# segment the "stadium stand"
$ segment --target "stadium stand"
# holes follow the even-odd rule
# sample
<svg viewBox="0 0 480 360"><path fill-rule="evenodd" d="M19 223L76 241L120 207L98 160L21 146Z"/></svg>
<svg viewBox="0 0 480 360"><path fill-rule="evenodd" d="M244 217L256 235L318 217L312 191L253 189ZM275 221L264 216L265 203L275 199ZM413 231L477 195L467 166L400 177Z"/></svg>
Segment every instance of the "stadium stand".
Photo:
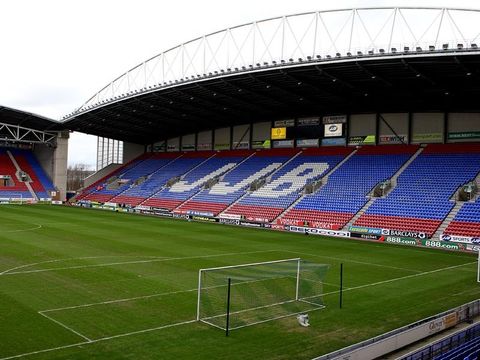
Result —
<svg viewBox="0 0 480 360"><path fill-rule="evenodd" d="M294 158L283 167L274 173L270 180L266 185L255 191L245 196L232 206L225 213L231 215L238 215L253 221L272 221L277 217L296 200L300 195L301 190L309 183L316 181L326 174L348 155L353 150L345 147L333 147L331 148L312 148L304 150L300 155Z"/></svg>
<svg viewBox="0 0 480 360"><path fill-rule="evenodd" d="M16 198L20 197L27 198L31 198L31 194L25 184L17 180L16 173L17 170L11 160L7 153L7 150L3 148L0 148L0 175L10 176L14 184L13 186L9 186L5 187L0 185L0 198Z"/></svg>
<svg viewBox="0 0 480 360"><path fill-rule="evenodd" d="M315 193L306 195L280 219L280 223L294 223L299 220L308 222L308 226L332 229L338 229L342 227L369 201L367 196L379 182L390 179L400 168L417 150L419 146L390 145L392 146L368 146L361 148L347 161L328 177L328 182Z"/></svg>
<svg viewBox="0 0 480 360"><path fill-rule="evenodd" d="M137 176L140 172L136 171L135 176L132 176L133 180L126 189L124 187L121 193L117 193L117 196L111 199L110 202L135 206L140 204L165 187L169 181L175 181L175 178L179 177L202 163L215 154L212 152L208 151L206 152L193 152L185 153L181 156L172 159L172 155L168 154L166 158L162 157L162 154L152 155L156 159L148 159L141 164L141 175ZM145 181L137 184L134 182L145 175Z"/></svg>
<svg viewBox="0 0 480 360"><path fill-rule="evenodd" d="M210 189L203 190L180 206L176 211L184 213L201 213L217 215L228 207L239 198L244 195L248 187L255 181L266 178L298 152L298 150L290 149L275 149L271 150L262 150L254 153L246 151L245 155L252 155L229 172L216 184Z"/></svg>
<svg viewBox="0 0 480 360"><path fill-rule="evenodd" d="M39 199L51 198L49 192L55 189L53 184L51 180L45 172L40 164L31 151L20 149L11 149L10 152L11 152L20 168L30 176L31 180L30 184Z"/></svg>
<svg viewBox="0 0 480 360"><path fill-rule="evenodd" d="M367 211L356 221L354 225L398 230L423 232L431 237L454 206L454 202L450 200L458 188L475 177L480 169L480 145L468 144L430 144L424 150L408 167L399 177L397 186L384 198L377 199Z"/></svg>
<svg viewBox="0 0 480 360"><path fill-rule="evenodd" d="M26 184L18 179L17 175L17 169L15 165L12 161L7 152L8 151L14 158L21 171L25 172L29 177L28 181L38 198L50 198L49 191L55 190L53 184L31 151L22 149L12 148L0 148L0 175L5 175L10 176L13 186L3 186L4 184L0 184L0 198L33 198Z"/></svg>
<svg viewBox="0 0 480 360"><path fill-rule="evenodd" d="M216 154L184 176L177 182L170 187L166 187L156 193L147 200L142 205L172 210L201 190L203 186L210 181L214 181L219 178L238 164L247 156L251 154L250 152L226 151L228 152L220 152Z"/></svg>
<svg viewBox="0 0 480 360"><path fill-rule="evenodd" d="M444 232L445 234L461 236L472 237L480 237L480 201L478 197L475 203L465 203L461 208L459 212L448 226Z"/></svg>
<svg viewBox="0 0 480 360"><path fill-rule="evenodd" d="M83 199L92 201L103 202L108 202L116 196L128 189L133 185L136 180L144 176L149 176L180 155L178 154L169 153L165 154L147 154L136 159L112 175L88 188L87 191L91 190Z"/></svg>

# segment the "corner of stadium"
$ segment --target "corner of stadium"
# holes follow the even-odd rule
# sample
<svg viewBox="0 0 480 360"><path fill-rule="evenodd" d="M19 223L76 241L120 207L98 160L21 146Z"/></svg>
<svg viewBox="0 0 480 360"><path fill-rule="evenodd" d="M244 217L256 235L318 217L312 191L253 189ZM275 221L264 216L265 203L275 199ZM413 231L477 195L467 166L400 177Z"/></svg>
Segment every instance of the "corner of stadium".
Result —
<svg viewBox="0 0 480 360"><path fill-rule="evenodd" d="M5 322L13 331L0 349L0 360L19 358L108 358L121 358L132 340L134 358L154 358L164 349L165 358L197 358L400 359L476 359L480 354L480 274L477 260L480 242L480 10L447 8L397 7L374 7L321 11L284 16L236 26L193 39L146 60L112 81L60 121L0 105L0 221L6 246L0 276L7 290L5 294L33 310L18 313L27 320L20 327L12 314ZM97 136L97 172L85 179L83 188L67 197L67 161L69 132L79 132ZM34 340L16 341L23 330ZM46 290L34 285L44 282Z"/></svg>

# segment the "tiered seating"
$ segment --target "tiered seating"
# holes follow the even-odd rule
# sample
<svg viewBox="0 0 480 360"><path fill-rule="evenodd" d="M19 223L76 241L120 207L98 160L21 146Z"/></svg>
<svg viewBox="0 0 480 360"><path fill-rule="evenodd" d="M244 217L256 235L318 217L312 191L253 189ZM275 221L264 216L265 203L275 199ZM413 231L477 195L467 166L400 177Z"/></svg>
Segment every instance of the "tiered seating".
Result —
<svg viewBox="0 0 480 360"><path fill-rule="evenodd" d="M18 149L10 149L11 152L14 156L17 163L22 171L27 172L31 179L30 185L39 199L44 198L50 198L50 194L49 191L55 190L53 183L43 169L40 164L31 151L29 151Z"/></svg>
<svg viewBox="0 0 480 360"><path fill-rule="evenodd" d="M98 180L82 190L80 194L77 195L75 199L78 201L86 198L90 194L91 194L103 186L108 180L114 176L118 176L120 174L137 165L143 160L152 156L153 155L149 153L145 153L118 168L114 171L99 179Z"/></svg>
<svg viewBox="0 0 480 360"><path fill-rule="evenodd" d="M280 219L281 223L291 224L298 220L307 221L309 226L331 229L339 229L346 225L351 218L363 207L368 200L367 195L380 182L390 179L411 156L418 150L417 146L392 145L394 146L367 146L362 148L338 169L329 176L328 183L315 193L307 195Z"/></svg>
<svg viewBox="0 0 480 360"><path fill-rule="evenodd" d="M264 186L258 190L248 194L226 211L227 214L240 215L249 220L256 221L272 221L296 200L300 196L300 192L308 183L319 179L337 165L348 154L353 150L343 147L331 147L329 148L312 148L304 151L273 175L272 179Z"/></svg>
<svg viewBox="0 0 480 360"><path fill-rule="evenodd" d="M456 360L460 359L465 360L471 360L478 359L480 355L480 338L477 337L439 356L434 357L434 360Z"/></svg>
<svg viewBox="0 0 480 360"><path fill-rule="evenodd" d="M221 176L230 170L250 154L250 152L224 151L216 154L200 166L196 168L189 173L178 182L171 186L163 189L145 201L142 205L172 210L191 197L199 191L208 181Z"/></svg>
<svg viewBox="0 0 480 360"><path fill-rule="evenodd" d="M476 202L472 203L465 203L452 221L444 232L446 234L461 236L472 237L480 238L480 197Z"/></svg>
<svg viewBox="0 0 480 360"><path fill-rule="evenodd" d="M159 163L157 157L157 162L153 164L148 174L149 176L146 181L136 186L130 186L118 196L110 200L112 202L134 206L139 205L153 195L162 189L170 179L183 175L215 154L210 151L206 152L192 152L186 153L180 157L170 162L171 159L163 159L163 162ZM171 155L167 153L165 156Z"/></svg>
<svg viewBox="0 0 480 360"><path fill-rule="evenodd" d="M240 197L245 194L246 189L255 181L268 176L285 162L298 152L298 150L289 149L259 150L251 157L226 174L222 180L210 189L203 190L179 207L176 211L183 212L190 212L207 213L216 215L223 211ZM252 152L246 152L245 155L250 155Z"/></svg>
<svg viewBox="0 0 480 360"><path fill-rule="evenodd" d="M150 154L147 156L141 157L133 162L128 166L124 168L121 172L117 172L118 180L124 181L124 183L115 189L109 189L109 185L105 182L101 184L96 185L92 192L91 192L83 198L86 200L101 202L107 202L111 200L116 196L128 189L133 185L136 180L144 176L148 176L167 164L173 160L174 158L179 156L179 154L167 153L162 154ZM110 175L107 180L112 177Z"/></svg>
<svg viewBox="0 0 480 360"><path fill-rule="evenodd" d="M436 145L432 144L427 146L423 152L419 155L399 177L397 186L386 198L376 200L368 210L356 221L355 225L398 230L424 232L431 237L455 204L449 200L458 187L475 178L480 169L480 144L460 144Z"/></svg>
<svg viewBox="0 0 480 360"><path fill-rule="evenodd" d="M11 160L7 153L7 149L0 148L0 175L9 175L14 183L14 186L4 187L0 185L0 198L32 198L32 196L24 183L19 181L16 176L17 169Z"/></svg>

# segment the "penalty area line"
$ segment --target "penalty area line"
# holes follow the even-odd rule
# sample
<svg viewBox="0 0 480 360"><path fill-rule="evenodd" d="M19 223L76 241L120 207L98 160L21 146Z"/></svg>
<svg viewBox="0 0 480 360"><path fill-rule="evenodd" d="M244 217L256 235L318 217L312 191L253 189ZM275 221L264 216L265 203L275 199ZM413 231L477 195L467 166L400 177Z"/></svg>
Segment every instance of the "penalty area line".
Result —
<svg viewBox="0 0 480 360"><path fill-rule="evenodd" d="M135 331L96 339L76 343L57 347L40 350L11 356L0 358L0 360L7 360L19 358L34 355L46 353L61 350L67 349L79 346L92 344L119 338L140 334L151 332L168 328L185 325L197 322L194 318L193 320L189 320L165 325L152 328Z"/></svg>
<svg viewBox="0 0 480 360"><path fill-rule="evenodd" d="M41 311L37 312L42 316L55 323L66 329L75 334L78 336L82 337L84 339L88 341L86 342L91 342L92 340L75 330L59 321L45 314Z"/></svg>
<svg viewBox="0 0 480 360"><path fill-rule="evenodd" d="M0 276L4 276L22 274L27 274L38 273L62 270L80 269L87 268L104 267L121 265L149 263L182 260L198 259L207 258L227 256L246 255L251 254L273 252L282 252L282 250L261 250L259 251L242 252L234 253L224 253L204 255L197 256L183 257L158 257L154 259L132 261L120 262L116 262L100 264L81 265L66 267L62 267L39 269L31 270L15 271L11 271L15 269L14 268L1 272ZM27 266L26 265L21 266L16 269ZM55 262L53 260L49 262Z"/></svg>

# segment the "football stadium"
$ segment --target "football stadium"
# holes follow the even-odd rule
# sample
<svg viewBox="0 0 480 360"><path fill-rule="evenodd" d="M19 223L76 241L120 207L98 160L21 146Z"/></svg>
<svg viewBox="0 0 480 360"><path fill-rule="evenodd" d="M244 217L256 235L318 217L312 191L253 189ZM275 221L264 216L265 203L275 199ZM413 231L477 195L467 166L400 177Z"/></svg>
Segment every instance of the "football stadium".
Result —
<svg viewBox="0 0 480 360"><path fill-rule="evenodd" d="M480 10L451 8L373 7L310 12L260 20L203 35L162 52L120 75L59 121L5 106L0 107L0 359L409 359L479 359L480 353L480 56ZM97 135L97 169L74 195L67 193L67 159L70 132Z"/></svg>

